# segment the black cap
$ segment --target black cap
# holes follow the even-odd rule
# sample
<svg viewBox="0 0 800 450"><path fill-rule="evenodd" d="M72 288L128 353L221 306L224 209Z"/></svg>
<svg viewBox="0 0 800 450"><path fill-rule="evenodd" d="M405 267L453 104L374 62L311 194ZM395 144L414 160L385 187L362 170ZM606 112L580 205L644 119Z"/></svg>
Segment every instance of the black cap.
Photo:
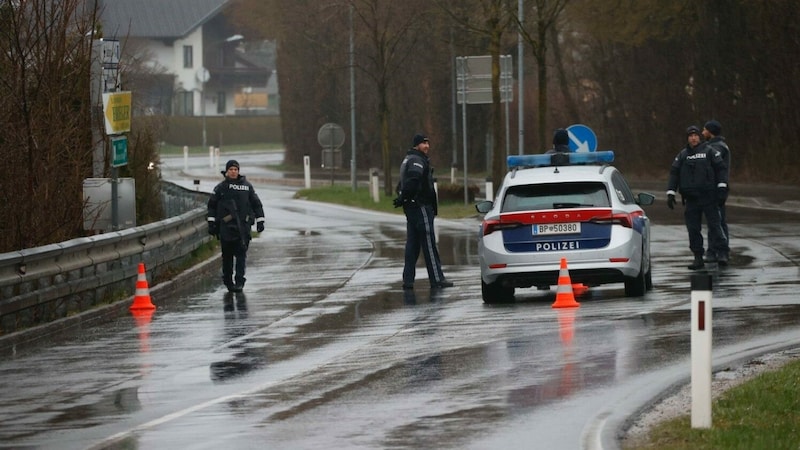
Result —
<svg viewBox="0 0 800 450"><path fill-rule="evenodd" d="M413 138L412 143L412 147L417 147L420 143L425 142L429 142L429 141L428 137L422 134L416 134Z"/></svg>
<svg viewBox="0 0 800 450"><path fill-rule="evenodd" d="M231 167L236 167L238 170L240 167L239 163L235 160L229 160L226 164L225 169L226 173Z"/></svg>
<svg viewBox="0 0 800 450"><path fill-rule="evenodd" d="M700 128L694 125L690 125L686 130L687 135L697 134L699 135L701 131Z"/></svg>
<svg viewBox="0 0 800 450"><path fill-rule="evenodd" d="M721 122L719 122L715 120L709 120L704 126L704 128L709 131L712 135L717 136L721 134L722 127L720 123Z"/></svg>
<svg viewBox="0 0 800 450"><path fill-rule="evenodd" d="M553 145L569 145L569 138L568 133L566 129L557 129L554 134L553 141Z"/></svg>

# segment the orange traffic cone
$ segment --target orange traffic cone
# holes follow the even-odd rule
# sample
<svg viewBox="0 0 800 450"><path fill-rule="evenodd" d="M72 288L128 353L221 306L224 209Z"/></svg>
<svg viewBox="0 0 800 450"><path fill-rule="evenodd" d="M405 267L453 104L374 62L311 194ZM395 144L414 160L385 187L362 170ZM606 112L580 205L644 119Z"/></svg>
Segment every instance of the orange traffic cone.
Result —
<svg viewBox="0 0 800 450"><path fill-rule="evenodd" d="M582 283L572 283L572 288L574 296L579 297L587 294L589 290L589 287Z"/></svg>
<svg viewBox="0 0 800 450"><path fill-rule="evenodd" d="M138 276L136 286L134 301L129 310L140 310L155 309L155 306L152 304L148 284L146 277L145 267L144 263L139 263L138 270Z"/></svg>
<svg viewBox="0 0 800 450"><path fill-rule="evenodd" d="M555 302L553 303L552 308L563 308L578 307L581 305L575 300L571 280L568 271L566 258L561 258L559 275Z"/></svg>

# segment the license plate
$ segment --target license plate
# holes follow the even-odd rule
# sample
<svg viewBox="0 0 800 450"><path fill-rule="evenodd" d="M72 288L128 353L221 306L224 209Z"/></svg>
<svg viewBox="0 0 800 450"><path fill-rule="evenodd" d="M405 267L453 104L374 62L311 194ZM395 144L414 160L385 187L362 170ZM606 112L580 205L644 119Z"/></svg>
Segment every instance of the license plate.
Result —
<svg viewBox="0 0 800 450"><path fill-rule="evenodd" d="M533 235L539 236L544 235L576 234L581 232L581 222L573 222L571 223L536 224L532 228Z"/></svg>

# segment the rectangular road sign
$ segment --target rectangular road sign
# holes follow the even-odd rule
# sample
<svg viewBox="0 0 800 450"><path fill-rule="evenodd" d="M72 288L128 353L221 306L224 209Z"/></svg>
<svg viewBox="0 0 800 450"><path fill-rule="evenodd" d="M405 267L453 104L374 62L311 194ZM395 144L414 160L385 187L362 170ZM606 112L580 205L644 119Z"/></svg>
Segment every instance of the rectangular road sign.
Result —
<svg viewBox="0 0 800 450"><path fill-rule="evenodd" d="M127 137L124 136L120 137L111 137L112 157L112 167L118 167L123 166L128 164Z"/></svg>
<svg viewBox="0 0 800 450"><path fill-rule="evenodd" d="M457 104L483 104L492 103L491 83L492 79L491 66L491 56L456 57L457 81ZM512 60L510 55L500 55L500 94L502 103L507 103L513 101L512 73Z"/></svg>
<svg viewBox="0 0 800 450"><path fill-rule="evenodd" d="M132 100L130 91L123 91L119 92L102 93L105 124L105 130L108 135L125 133L130 131L131 125L131 112Z"/></svg>

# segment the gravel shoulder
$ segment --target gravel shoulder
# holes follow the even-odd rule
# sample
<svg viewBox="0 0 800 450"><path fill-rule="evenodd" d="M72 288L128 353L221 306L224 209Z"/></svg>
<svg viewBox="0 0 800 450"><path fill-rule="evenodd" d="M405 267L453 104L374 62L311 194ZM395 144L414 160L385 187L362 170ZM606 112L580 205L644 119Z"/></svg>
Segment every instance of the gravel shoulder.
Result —
<svg viewBox="0 0 800 450"><path fill-rule="evenodd" d="M620 443L622 448L632 448L644 442L651 428L662 422L690 414L691 408L691 384L687 383L676 391L656 402L631 422L630 426L624 430ZM733 366L714 372L712 376L712 400L716 399L722 394L728 390L752 379L763 373L779 369L791 361L800 360L800 347L760 356L752 359L738 366Z"/></svg>

